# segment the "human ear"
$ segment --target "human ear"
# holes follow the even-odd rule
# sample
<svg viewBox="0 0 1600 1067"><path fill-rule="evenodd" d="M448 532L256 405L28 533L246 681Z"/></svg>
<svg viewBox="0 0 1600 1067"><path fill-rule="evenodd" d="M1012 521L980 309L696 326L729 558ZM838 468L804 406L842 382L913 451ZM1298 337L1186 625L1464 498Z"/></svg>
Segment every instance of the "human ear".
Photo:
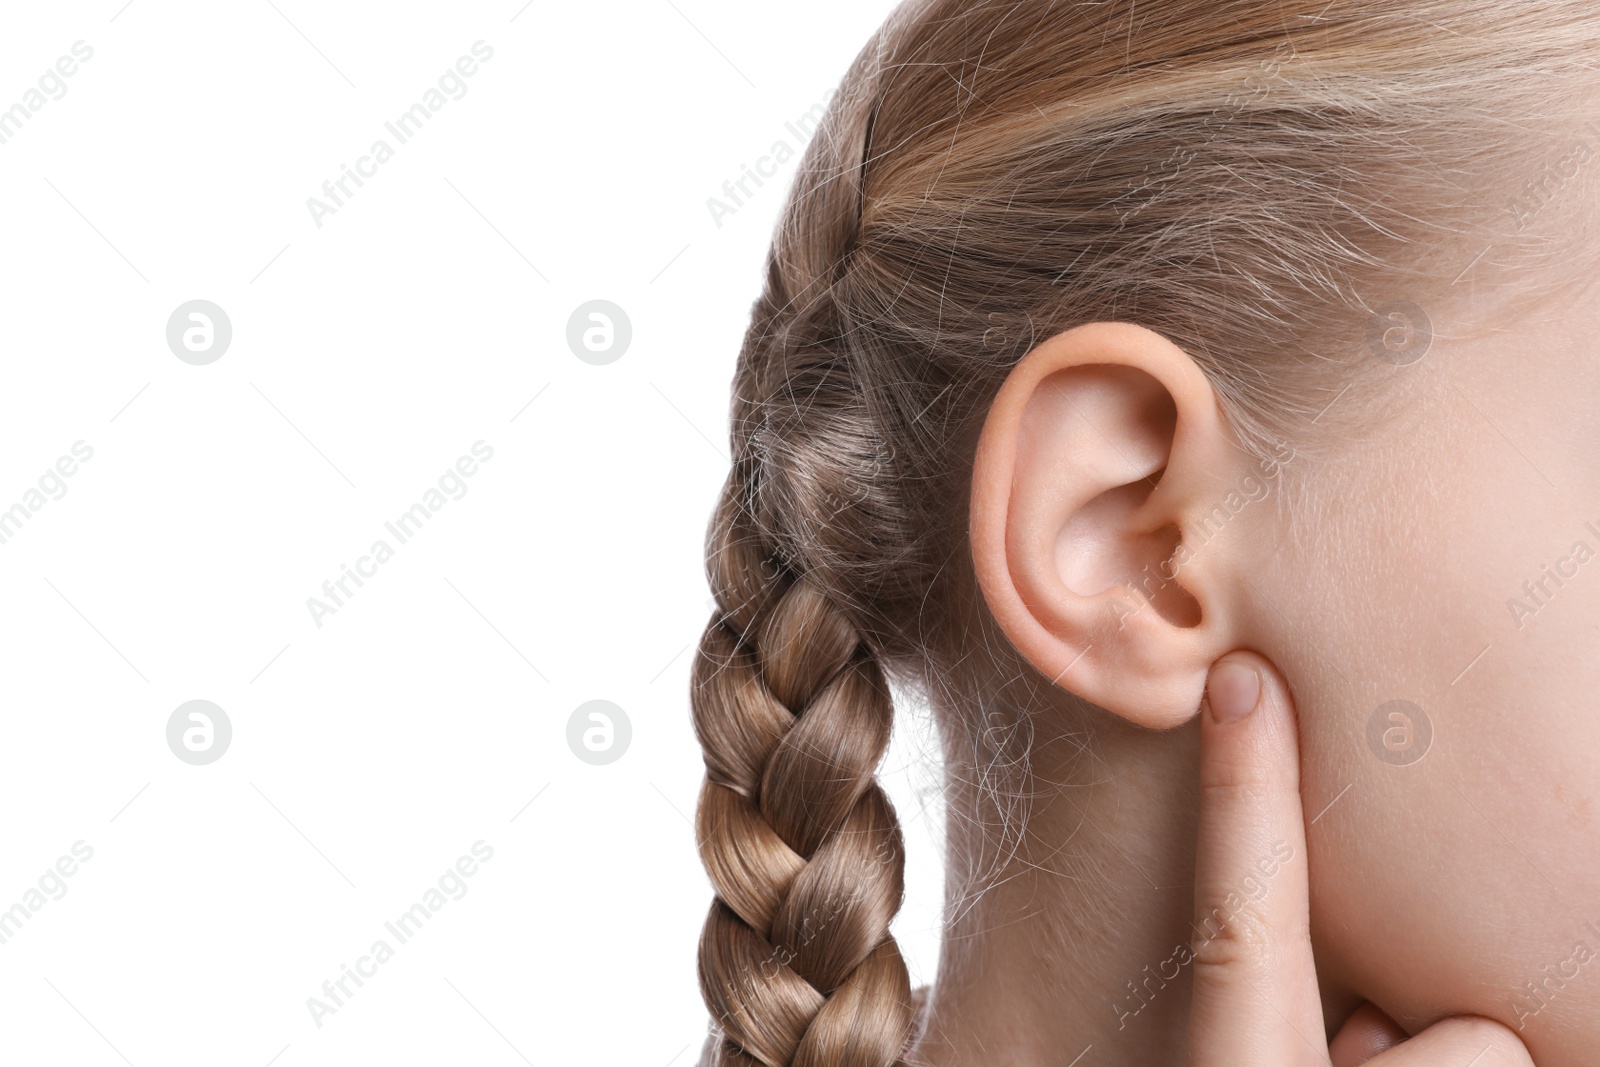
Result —
<svg viewBox="0 0 1600 1067"><path fill-rule="evenodd" d="M978 581L993 616L1017 649L1052 682L1140 726L1163 729L1183 723L1197 711L1211 662L1235 646L1238 615L1231 575L1240 573L1227 537L1216 538L1213 517L1250 461L1225 424L1209 381L1196 363L1165 336L1132 323L1093 322L1059 333L1035 347L1013 368L990 408L978 445L972 482L970 540Z"/></svg>

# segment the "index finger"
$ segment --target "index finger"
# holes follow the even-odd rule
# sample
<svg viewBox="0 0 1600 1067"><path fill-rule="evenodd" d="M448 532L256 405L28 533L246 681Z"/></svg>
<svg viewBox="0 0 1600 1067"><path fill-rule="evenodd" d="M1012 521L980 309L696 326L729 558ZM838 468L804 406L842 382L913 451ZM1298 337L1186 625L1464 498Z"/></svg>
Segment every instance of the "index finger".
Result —
<svg viewBox="0 0 1600 1067"><path fill-rule="evenodd" d="M1272 664L1257 653L1235 650L1213 664L1201 710L1200 800L1195 893L1193 998L1189 1026L1190 1063L1202 1067L1266 1067L1327 1061L1325 1032L1309 936L1309 903L1305 839L1300 791L1297 722L1287 685Z"/></svg>

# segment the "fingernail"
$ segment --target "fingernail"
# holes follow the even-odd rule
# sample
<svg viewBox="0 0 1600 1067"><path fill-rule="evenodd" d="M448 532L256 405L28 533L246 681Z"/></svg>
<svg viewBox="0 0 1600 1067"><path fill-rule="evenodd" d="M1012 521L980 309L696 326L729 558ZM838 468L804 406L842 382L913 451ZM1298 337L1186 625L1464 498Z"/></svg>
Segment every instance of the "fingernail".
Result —
<svg viewBox="0 0 1600 1067"><path fill-rule="evenodd" d="M1247 664L1234 660L1224 660L1212 669L1207 684L1207 695L1213 719L1220 723L1229 723L1243 718L1256 708L1261 690L1261 680L1257 671Z"/></svg>

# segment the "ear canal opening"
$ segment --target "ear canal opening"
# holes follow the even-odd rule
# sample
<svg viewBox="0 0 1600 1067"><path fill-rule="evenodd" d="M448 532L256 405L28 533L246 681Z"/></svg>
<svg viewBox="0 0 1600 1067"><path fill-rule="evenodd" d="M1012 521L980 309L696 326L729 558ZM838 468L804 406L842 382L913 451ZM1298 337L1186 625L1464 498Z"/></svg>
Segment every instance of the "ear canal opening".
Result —
<svg viewBox="0 0 1600 1067"><path fill-rule="evenodd" d="M1175 627L1188 628L1198 627L1202 619L1201 605L1182 585L1178 579L1174 559L1182 542L1181 532L1176 525L1170 524L1154 532L1151 536L1157 551L1151 554L1162 561L1148 570L1152 573L1140 574L1136 591L1164 620Z"/></svg>
<svg viewBox="0 0 1600 1067"><path fill-rule="evenodd" d="M1200 604L1179 581L1176 557L1183 540L1181 529L1175 524L1169 523L1151 532L1143 551L1146 558L1157 562L1146 564L1131 583L1137 596L1170 625L1181 628L1195 628L1201 623L1203 614ZM1145 477L1141 503L1154 491L1167 471L1164 466Z"/></svg>

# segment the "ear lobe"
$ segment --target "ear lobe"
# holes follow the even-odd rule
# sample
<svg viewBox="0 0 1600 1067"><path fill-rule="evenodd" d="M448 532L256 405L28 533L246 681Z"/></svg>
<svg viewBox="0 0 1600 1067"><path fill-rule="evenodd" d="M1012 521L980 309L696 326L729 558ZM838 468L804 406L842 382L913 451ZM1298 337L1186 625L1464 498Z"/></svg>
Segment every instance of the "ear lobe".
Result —
<svg viewBox="0 0 1600 1067"><path fill-rule="evenodd" d="M1164 337L1132 323L1101 323L1082 325L1041 343L1014 368L992 406L979 442L972 492L971 545L979 582L994 617L1014 644L1044 676L1091 702L1144 727L1167 728L1184 722L1197 711L1209 665L1232 646L1231 614L1215 551L1201 559L1188 551L1181 534L1208 502L1224 491L1220 474L1237 465L1240 453L1227 438L1209 382L1190 357Z"/></svg>

